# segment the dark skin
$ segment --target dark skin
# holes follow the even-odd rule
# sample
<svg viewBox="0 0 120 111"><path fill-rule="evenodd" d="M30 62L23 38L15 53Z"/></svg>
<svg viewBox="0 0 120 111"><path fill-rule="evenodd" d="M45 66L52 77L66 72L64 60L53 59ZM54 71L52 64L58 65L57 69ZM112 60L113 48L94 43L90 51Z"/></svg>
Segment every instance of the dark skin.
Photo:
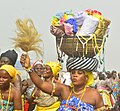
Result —
<svg viewBox="0 0 120 111"><path fill-rule="evenodd" d="M19 91L23 91L22 90L21 78L19 74L17 74L16 79L13 84L14 84L14 85ZM9 65L13 65L12 64L9 58L5 57L1 57L0 60L0 67L5 64Z"/></svg>
<svg viewBox="0 0 120 111"><path fill-rule="evenodd" d="M40 77L44 75L43 74L44 69L43 65L39 64L36 64L33 69L34 69L35 73ZM33 84L31 80L32 79L27 79L29 80L23 80L22 83L22 94L24 94L29 86ZM32 103L35 98L31 97L32 98L27 99L29 103ZM37 87L35 87L33 93L35 91L36 93ZM30 83L31 83L31 84L30 85ZM37 92L38 92L38 91L37 90ZM39 90L39 92L40 92L40 91Z"/></svg>
<svg viewBox="0 0 120 111"><path fill-rule="evenodd" d="M9 93L10 83L12 80L12 78L7 71L3 70L0 70L0 89L3 96L4 97L3 100L8 100ZM11 86L10 101L14 103L14 110L22 110L22 103L21 94L19 90L15 87L13 85Z"/></svg>
<svg viewBox="0 0 120 111"><path fill-rule="evenodd" d="M25 93L27 88L28 88L28 84L27 80L23 80L22 83L22 94L24 94Z"/></svg>
<svg viewBox="0 0 120 111"><path fill-rule="evenodd" d="M32 79L27 79L29 80L23 80L22 83L22 94L24 94L28 87L33 84L31 80ZM34 70L36 74L38 74L39 77L41 77L41 75L42 75L44 70L42 65L40 64L38 64L34 66ZM43 70L42 71L42 69L43 69Z"/></svg>
<svg viewBox="0 0 120 111"><path fill-rule="evenodd" d="M75 70L71 71L71 79L74 86L75 93L76 92L80 93L81 94L77 95L72 91L72 95L76 97L81 98L82 92L85 87L85 85L88 79L88 77L85 73L84 71L78 70ZM84 95L82 99L83 102L93 105L95 108L96 109L101 107L104 106L102 98L97 90L89 87L87 87L85 91ZM53 84L51 83L46 82L48 81L43 81L40 77L33 72L35 71L31 72L30 71L29 75L31 79L36 86L37 87L44 92L49 93L47 94L51 94L51 93L53 89ZM72 89L72 88L66 85L58 83L56 83L55 86L55 90L54 95L59 97L63 100L67 100L68 96L69 96ZM31 67L30 66L30 59L28 55L29 54L26 54L26 58L25 59L24 55L21 55L20 61L22 61L20 62L25 64L23 65L27 68Z"/></svg>
<svg viewBox="0 0 120 111"><path fill-rule="evenodd" d="M52 72L51 67L47 65L44 66L46 67L44 67L39 64L37 64L34 68L35 73L40 77L43 76L45 82L46 81L50 83L52 82L53 77L52 74L53 76ZM34 97L33 96L31 100L32 102L34 98L35 99L35 97L39 97L40 95L40 89L36 87L35 87L33 91L34 95ZM40 71L40 69L41 69L41 70Z"/></svg>

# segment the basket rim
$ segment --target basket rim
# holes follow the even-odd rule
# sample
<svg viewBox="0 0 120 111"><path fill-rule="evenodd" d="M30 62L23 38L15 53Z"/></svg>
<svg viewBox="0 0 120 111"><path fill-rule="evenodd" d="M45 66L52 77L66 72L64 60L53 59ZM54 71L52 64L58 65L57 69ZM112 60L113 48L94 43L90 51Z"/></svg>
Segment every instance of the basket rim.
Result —
<svg viewBox="0 0 120 111"><path fill-rule="evenodd" d="M65 38L79 38L75 35L76 36L70 36L66 35L62 37ZM92 36L90 36L84 36L83 37L88 38ZM101 38L101 36L97 36L97 38ZM83 36L78 36L81 38L83 38L81 37ZM60 36L60 38L61 38L61 37Z"/></svg>

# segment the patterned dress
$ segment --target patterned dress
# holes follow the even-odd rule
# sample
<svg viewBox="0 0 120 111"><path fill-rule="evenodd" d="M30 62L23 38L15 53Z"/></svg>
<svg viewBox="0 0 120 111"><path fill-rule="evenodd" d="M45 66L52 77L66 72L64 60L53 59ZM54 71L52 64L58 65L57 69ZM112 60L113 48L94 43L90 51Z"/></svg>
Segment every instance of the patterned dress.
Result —
<svg viewBox="0 0 120 111"><path fill-rule="evenodd" d="M113 90L112 94L114 97L116 101L115 100L114 108L116 108L116 111L118 107L119 109L120 104L119 100L120 96L120 92L119 83L115 81L116 82L113 82L112 86L112 90Z"/></svg>
<svg viewBox="0 0 120 111"><path fill-rule="evenodd" d="M14 106L13 102L9 102L8 111L13 111L14 110ZM8 103L8 101L4 100L2 100L3 104L3 111L6 111L6 107ZM0 106L0 111L2 110L2 106Z"/></svg>
<svg viewBox="0 0 120 111"><path fill-rule="evenodd" d="M83 102L78 98L74 97L76 96L70 96L72 97L68 100L62 100L61 102L60 109L59 107L58 111L94 111L94 107L91 105Z"/></svg>

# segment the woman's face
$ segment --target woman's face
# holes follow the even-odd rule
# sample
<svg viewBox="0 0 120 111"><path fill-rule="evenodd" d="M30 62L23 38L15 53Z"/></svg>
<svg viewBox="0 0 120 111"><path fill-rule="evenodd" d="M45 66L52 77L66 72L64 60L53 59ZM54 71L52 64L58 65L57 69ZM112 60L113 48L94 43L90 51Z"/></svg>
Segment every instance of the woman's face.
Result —
<svg viewBox="0 0 120 111"><path fill-rule="evenodd" d="M0 70L0 87L3 86L3 87L9 85L9 83L10 83L12 79L10 75L9 75L7 71L3 70Z"/></svg>
<svg viewBox="0 0 120 111"><path fill-rule="evenodd" d="M86 81L87 83L88 77L89 76L85 75L85 72L81 70L72 70L71 73L71 80L73 85L85 85Z"/></svg>
<svg viewBox="0 0 120 111"><path fill-rule="evenodd" d="M6 57L1 57L0 62L0 67L5 64L9 65L10 63L11 65L10 60L10 59Z"/></svg>
<svg viewBox="0 0 120 111"><path fill-rule="evenodd" d="M50 66L46 65L45 67L45 71L43 76L44 78L48 78L52 77L52 70Z"/></svg>
<svg viewBox="0 0 120 111"><path fill-rule="evenodd" d="M40 65L42 64L38 64L36 65L35 65L34 69L36 73L36 75L37 73L40 78L43 74L44 72L44 66Z"/></svg>

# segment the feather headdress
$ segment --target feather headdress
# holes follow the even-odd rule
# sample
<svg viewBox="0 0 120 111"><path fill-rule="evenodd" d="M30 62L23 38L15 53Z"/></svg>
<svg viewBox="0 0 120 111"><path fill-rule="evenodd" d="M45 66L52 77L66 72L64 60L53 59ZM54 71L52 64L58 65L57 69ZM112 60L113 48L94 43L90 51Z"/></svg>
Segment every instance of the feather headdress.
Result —
<svg viewBox="0 0 120 111"><path fill-rule="evenodd" d="M43 42L40 37L41 36L37 31L35 28L33 23L31 19L26 19L22 21L23 20L17 19L16 24L18 28L18 31L15 33L17 33L17 37L16 38L12 38L13 41L14 39L14 43L12 44L16 45L13 47L18 48L20 48L24 51L26 52L31 51L35 51L37 55L39 55L43 56L43 50L40 46L40 43Z"/></svg>

